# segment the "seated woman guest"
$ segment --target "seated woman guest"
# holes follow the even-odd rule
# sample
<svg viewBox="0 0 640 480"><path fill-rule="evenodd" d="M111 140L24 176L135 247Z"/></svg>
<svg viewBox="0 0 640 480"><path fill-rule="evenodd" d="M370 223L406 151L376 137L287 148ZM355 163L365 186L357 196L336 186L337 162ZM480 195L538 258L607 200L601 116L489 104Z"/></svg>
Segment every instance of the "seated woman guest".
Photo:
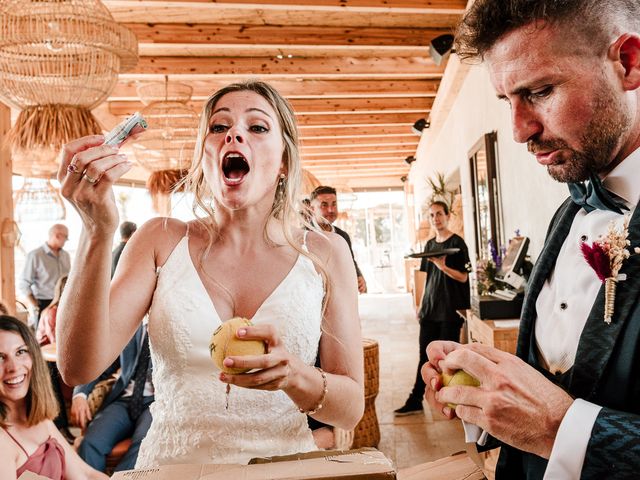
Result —
<svg viewBox="0 0 640 480"><path fill-rule="evenodd" d="M55 342L55 329L58 305L68 277L66 275L59 278L54 287L54 297L50 304L41 312L40 319L36 331L36 340L41 347ZM59 415L54 420L55 425L69 443L73 444L75 438L71 433L69 429L69 424L63 390L63 383L60 377L59 371L55 362L47 362L47 366L49 370L55 395L59 406Z"/></svg>
<svg viewBox="0 0 640 480"><path fill-rule="evenodd" d="M96 479L107 479L106 475L96 471L83 462L58 431L52 421L59 409L53 393L47 369L39 347L29 328L23 323L11 316L0 315L0 403L0 462L3 479L16 479L26 471L42 475L53 480Z"/></svg>
<svg viewBox="0 0 640 480"><path fill-rule="evenodd" d="M336 234L300 229L297 200L301 176L297 129L291 105L267 83L254 81L225 87L209 98L202 113L193 161L185 185L193 194L196 220L186 223L173 219L152 219L137 231L124 251L114 278L110 285L110 250L119 219L111 187L132 165L116 148L104 144L104 136L89 136L71 142L64 148L59 175L63 195L74 204L83 220L83 232L67 290L59 309L57 336L62 376L70 384L89 383L111 364L131 337L147 311L155 396L151 409L152 424L139 450L137 468L175 463L246 463L251 457L288 454L316 449L305 415L344 429L353 429L364 413L363 355L358 314L355 270L346 242ZM236 316L248 318L254 325L236 329L236 338L264 341L267 354L224 358L224 366L252 370L244 374L222 373L210 359L210 336L222 323ZM322 369L313 367L319 344Z"/></svg>

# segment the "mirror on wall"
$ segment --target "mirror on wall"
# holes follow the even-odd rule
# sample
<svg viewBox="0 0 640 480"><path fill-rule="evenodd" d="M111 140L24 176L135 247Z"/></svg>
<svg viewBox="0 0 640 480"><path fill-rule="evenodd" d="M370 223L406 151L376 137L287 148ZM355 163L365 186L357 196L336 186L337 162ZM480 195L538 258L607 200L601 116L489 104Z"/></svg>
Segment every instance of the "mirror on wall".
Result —
<svg viewBox="0 0 640 480"><path fill-rule="evenodd" d="M494 242L496 249L503 245L503 235L501 221L501 209L497 167L497 132L493 131L480 138L468 153L470 165L474 212L476 250L478 258L491 258L490 247L490 241Z"/></svg>

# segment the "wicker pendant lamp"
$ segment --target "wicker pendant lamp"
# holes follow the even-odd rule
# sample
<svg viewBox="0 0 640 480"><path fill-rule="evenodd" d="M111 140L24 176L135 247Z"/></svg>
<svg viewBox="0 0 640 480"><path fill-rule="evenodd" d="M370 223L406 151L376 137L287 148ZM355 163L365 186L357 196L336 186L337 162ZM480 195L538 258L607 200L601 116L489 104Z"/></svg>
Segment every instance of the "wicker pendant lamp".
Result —
<svg viewBox="0 0 640 480"><path fill-rule="evenodd" d="M147 122L149 128L132 145L134 156L140 165L151 172L147 182L147 187L150 191L155 209L159 211L159 196L167 196L173 191L175 186L185 175L191 163L195 146L198 124L198 114L186 103L191 99L192 89L189 85L169 81L165 75L165 81L140 84L137 89L137 93L146 107L140 112Z"/></svg>
<svg viewBox="0 0 640 480"><path fill-rule="evenodd" d="M45 221L55 221L64 219L66 215L66 210L61 196L58 190L51 183L50 179L39 179L25 178L23 186L14 193L14 208L16 220L20 222Z"/></svg>
<svg viewBox="0 0 640 480"><path fill-rule="evenodd" d="M12 152L15 173L46 177L57 171L57 155L63 143L80 136L102 132L90 110L105 100L116 84L118 73L132 68L137 62L137 40L131 31L115 22L107 8L99 0L3 0L0 4L0 99L11 106L22 110L7 139Z"/></svg>

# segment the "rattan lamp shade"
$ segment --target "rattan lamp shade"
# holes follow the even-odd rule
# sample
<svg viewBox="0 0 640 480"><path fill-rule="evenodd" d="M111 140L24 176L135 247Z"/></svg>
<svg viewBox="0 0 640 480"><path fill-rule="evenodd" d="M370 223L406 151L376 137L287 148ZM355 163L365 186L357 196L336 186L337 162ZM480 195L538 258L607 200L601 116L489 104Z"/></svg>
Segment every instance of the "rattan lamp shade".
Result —
<svg viewBox="0 0 640 480"><path fill-rule="evenodd" d="M119 72L132 68L137 62L137 39L131 31L115 22L107 8L98 0L3 0L0 5L0 93L4 101L21 110L30 106L52 104L72 105L93 108L106 99L115 84Z"/></svg>
<svg viewBox="0 0 640 480"><path fill-rule="evenodd" d="M23 173L20 163L28 163L33 152L49 165L47 170L51 173L56 171L56 156L61 146L73 138L102 131L89 111L105 100L115 85L119 72L132 68L137 62L137 40L131 31L117 23L103 4L97 0L3 0L0 4L0 100L22 111L8 135L8 141L14 157L18 157L17 173ZM42 166L33 170L42 171Z"/></svg>
<svg viewBox="0 0 640 480"><path fill-rule="evenodd" d="M14 193L14 209L17 222L44 221L57 221L65 218L66 214L66 210L61 196L59 192L51 183L49 179L35 179L25 178L23 186Z"/></svg>
<svg viewBox="0 0 640 480"><path fill-rule="evenodd" d="M141 112L142 116L146 119L148 126L147 130L131 145L136 159L141 166L152 172L171 170L185 170L190 166L194 150L198 124L198 114L186 104L191 98L192 88L185 84L169 82L155 82L140 85L137 90L138 94L143 102L147 105Z"/></svg>

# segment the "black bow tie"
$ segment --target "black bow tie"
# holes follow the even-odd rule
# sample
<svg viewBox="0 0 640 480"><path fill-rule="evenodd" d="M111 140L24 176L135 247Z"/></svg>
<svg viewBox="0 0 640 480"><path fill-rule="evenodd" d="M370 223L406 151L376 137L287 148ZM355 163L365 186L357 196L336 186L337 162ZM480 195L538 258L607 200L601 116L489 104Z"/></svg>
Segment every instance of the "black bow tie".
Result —
<svg viewBox="0 0 640 480"><path fill-rule="evenodd" d="M629 210L619 197L606 189L597 175L591 173L588 182L583 182L569 183L568 186L572 200L576 204L582 207L588 213L596 209L612 211L619 214L623 214L623 210Z"/></svg>

